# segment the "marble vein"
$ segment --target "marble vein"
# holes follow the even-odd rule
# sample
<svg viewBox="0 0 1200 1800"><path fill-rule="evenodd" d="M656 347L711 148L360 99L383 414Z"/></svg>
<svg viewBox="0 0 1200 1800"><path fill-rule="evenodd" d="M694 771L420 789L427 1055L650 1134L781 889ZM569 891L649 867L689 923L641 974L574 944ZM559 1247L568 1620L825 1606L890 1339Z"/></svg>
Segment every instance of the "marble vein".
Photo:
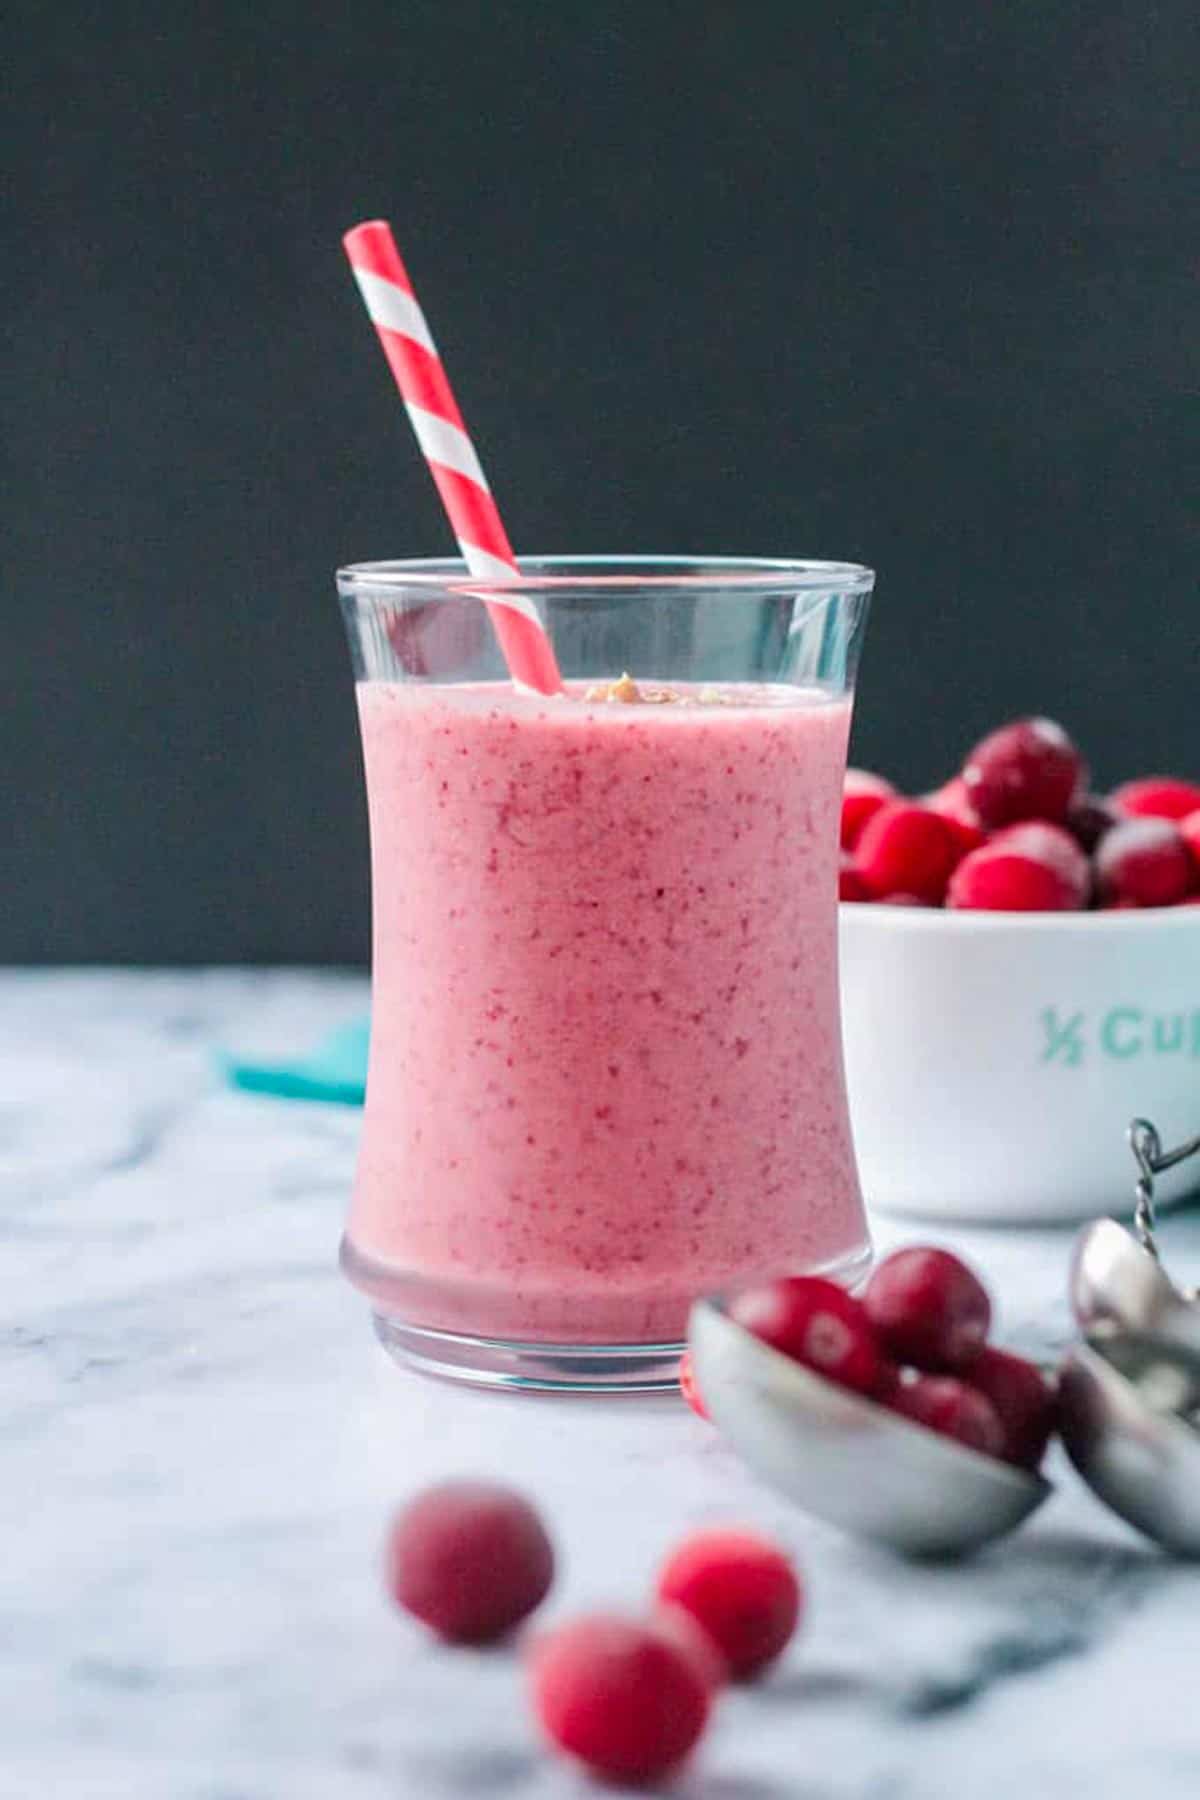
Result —
<svg viewBox="0 0 1200 1800"><path fill-rule="evenodd" d="M807 1572L812 1606L804 1638L761 1691L730 1694L700 1759L674 1789L685 1800L1050 1800L1079 1788L1092 1800L1192 1800L1200 1783L1200 1721L1191 1702L1200 1571L1170 1564L1102 1510L1059 1463L1059 1494L1021 1535L963 1568L912 1568L849 1541L763 1492L704 1426L671 1402L564 1405L455 1393L402 1377L373 1345L363 1307L336 1274L336 1247L359 1126L355 1113L225 1093L213 1073L217 1047L285 1048L318 1036L365 1005L366 984L349 975L231 971L133 973L20 971L0 975L0 1531L0 1800L472 1800L562 1800L590 1792L581 1778L542 1756L521 1706L519 1666L509 1653L451 1655L390 1614L380 1595L376 1551L390 1505L419 1482L451 1471L522 1472L553 1520L564 1568L548 1617L589 1605L638 1605L664 1548L690 1524L747 1519L789 1542ZM1064 1340L1067 1233L937 1232L990 1271L1008 1340L1042 1353ZM1185 1215L1169 1226L1172 1259L1182 1278L1200 1276L1200 1221ZM884 1243L920 1229L877 1222Z"/></svg>

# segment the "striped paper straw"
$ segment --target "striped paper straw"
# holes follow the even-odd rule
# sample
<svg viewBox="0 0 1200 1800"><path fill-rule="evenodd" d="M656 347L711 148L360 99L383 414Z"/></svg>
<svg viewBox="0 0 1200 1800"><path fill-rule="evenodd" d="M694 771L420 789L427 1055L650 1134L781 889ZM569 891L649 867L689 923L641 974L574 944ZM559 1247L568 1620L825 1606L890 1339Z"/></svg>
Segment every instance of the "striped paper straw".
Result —
<svg viewBox="0 0 1200 1800"><path fill-rule="evenodd" d="M470 574L502 583L521 573L425 319L386 221L376 220L357 225L342 238L355 277ZM485 601L511 676L520 685L546 694L561 692L562 682L552 647L535 604L528 595L490 587Z"/></svg>

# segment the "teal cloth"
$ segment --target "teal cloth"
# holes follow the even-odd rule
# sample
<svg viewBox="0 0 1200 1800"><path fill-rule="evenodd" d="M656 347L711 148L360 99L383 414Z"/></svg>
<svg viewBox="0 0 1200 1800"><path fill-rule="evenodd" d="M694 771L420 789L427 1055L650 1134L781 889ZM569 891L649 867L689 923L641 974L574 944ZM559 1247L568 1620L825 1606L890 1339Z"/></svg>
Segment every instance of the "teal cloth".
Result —
<svg viewBox="0 0 1200 1800"><path fill-rule="evenodd" d="M321 1100L349 1105L362 1105L365 1093L370 1019L362 1018L338 1028L302 1057L267 1061L241 1058L225 1053L220 1058L222 1073L231 1086L244 1090L285 1099Z"/></svg>

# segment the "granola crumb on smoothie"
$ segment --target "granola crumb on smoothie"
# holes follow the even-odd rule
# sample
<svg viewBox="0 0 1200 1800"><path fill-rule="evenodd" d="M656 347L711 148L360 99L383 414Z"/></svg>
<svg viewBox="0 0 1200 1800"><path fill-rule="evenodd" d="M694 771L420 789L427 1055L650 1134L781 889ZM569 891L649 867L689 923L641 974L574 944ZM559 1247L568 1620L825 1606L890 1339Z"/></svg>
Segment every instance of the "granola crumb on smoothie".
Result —
<svg viewBox="0 0 1200 1800"><path fill-rule="evenodd" d="M586 690L584 697L588 702L600 701L611 703L615 702L628 704L642 702L643 693L627 670L616 680L594 684Z"/></svg>
<svg viewBox="0 0 1200 1800"><path fill-rule="evenodd" d="M586 702L658 705L666 704L685 705L716 705L733 703L732 697L714 687L707 686L695 692L682 691L663 685L642 686L626 671L616 680L594 683L585 690L583 697Z"/></svg>

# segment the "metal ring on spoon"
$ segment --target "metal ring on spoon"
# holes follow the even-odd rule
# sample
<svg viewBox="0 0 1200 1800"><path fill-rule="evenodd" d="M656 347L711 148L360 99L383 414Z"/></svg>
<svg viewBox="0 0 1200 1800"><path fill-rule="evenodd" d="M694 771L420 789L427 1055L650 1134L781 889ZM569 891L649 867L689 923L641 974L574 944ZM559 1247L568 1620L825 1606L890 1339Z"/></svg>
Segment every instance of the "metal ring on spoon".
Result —
<svg viewBox="0 0 1200 1800"><path fill-rule="evenodd" d="M1084 1229L1076 1243L1070 1279L1070 1297L1075 1318L1086 1337L1100 1341L1119 1334L1170 1344L1195 1374L1195 1403L1200 1401L1200 1305L1194 1292L1181 1290L1163 1270L1155 1234L1154 1177L1200 1151L1200 1137L1165 1152L1155 1128L1148 1120L1136 1119L1129 1126L1128 1141L1138 1167L1135 1222L1136 1237L1113 1219L1098 1220Z"/></svg>
<svg viewBox="0 0 1200 1800"><path fill-rule="evenodd" d="M1200 1151L1200 1135L1171 1150L1164 1152L1159 1134L1152 1122L1143 1118L1135 1118L1127 1130L1127 1141L1138 1167L1139 1175L1136 1190L1135 1227L1140 1244L1152 1257L1159 1257L1155 1236L1156 1218L1154 1202L1154 1179Z"/></svg>
<svg viewBox="0 0 1200 1800"><path fill-rule="evenodd" d="M693 1307L688 1334L697 1383L714 1422L753 1472L808 1510L842 1528L916 1556L951 1556L971 1552L1016 1527L1053 1492L1043 1477L964 1447L833 1383L767 1345L733 1321L714 1300L701 1300Z"/></svg>
<svg viewBox="0 0 1200 1800"><path fill-rule="evenodd" d="M1195 1293L1179 1290L1162 1268L1155 1234L1154 1177L1200 1151L1200 1137L1165 1152L1153 1123L1135 1118L1126 1136L1138 1167L1134 1236L1113 1220L1098 1220L1077 1241L1070 1282L1071 1305L1086 1340L1068 1349L1060 1373L1060 1429L1067 1452L1082 1477L1102 1501L1165 1548L1187 1556L1200 1556L1200 1433L1187 1415L1200 1404L1200 1310Z"/></svg>

